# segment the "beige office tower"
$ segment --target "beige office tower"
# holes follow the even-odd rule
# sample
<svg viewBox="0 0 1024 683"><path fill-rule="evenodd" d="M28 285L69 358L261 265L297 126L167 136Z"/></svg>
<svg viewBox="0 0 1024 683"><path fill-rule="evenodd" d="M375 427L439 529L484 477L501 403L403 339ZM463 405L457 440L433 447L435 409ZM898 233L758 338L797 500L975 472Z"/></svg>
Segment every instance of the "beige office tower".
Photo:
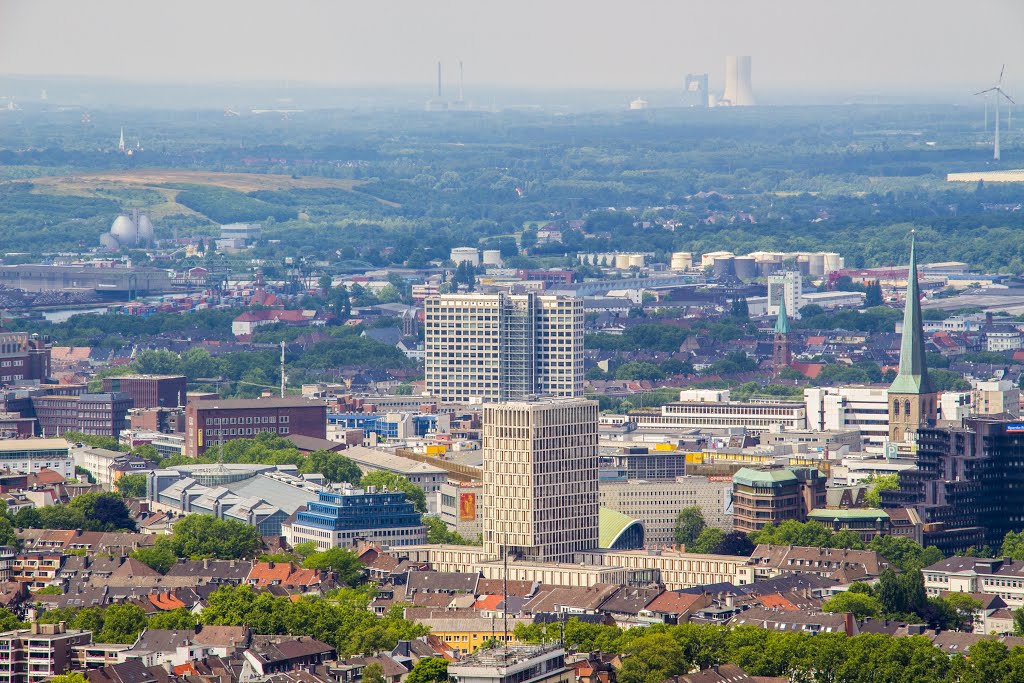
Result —
<svg viewBox="0 0 1024 683"><path fill-rule="evenodd" d="M583 356L584 316L582 299L550 295L501 293L497 294L452 294L429 297L425 303L425 377L427 394L448 402L483 402L515 400L537 395L576 397L583 395Z"/></svg>
<svg viewBox="0 0 1024 683"><path fill-rule="evenodd" d="M598 544L598 403L589 399L549 399L488 404L483 407L483 440L484 482L483 529L484 551L492 557L549 562L573 562L575 553L596 549Z"/></svg>

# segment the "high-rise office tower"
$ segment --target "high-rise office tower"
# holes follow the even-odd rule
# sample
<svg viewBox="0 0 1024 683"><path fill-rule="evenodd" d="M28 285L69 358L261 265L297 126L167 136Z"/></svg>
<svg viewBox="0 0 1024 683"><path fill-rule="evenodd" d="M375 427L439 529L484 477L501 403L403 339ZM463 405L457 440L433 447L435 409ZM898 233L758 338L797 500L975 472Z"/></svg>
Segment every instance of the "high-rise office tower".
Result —
<svg viewBox="0 0 1024 683"><path fill-rule="evenodd" d="M732 106L750 106L755 104L752 88L751 77L751 56L727 56L725 73L726 85L721 101L723 104L727 103Z"/></svg>
<svg viewBox="0 0 1024 683"><path fill-rule="evenodd" d="M888 391L889 411L889 438L892 443L908 443L918 428L935 422L938 396L930 382L926 361L922 318L914 238L912 237L898 374Z"/></svg>
<svg viewBox="0 0 1024 683"><path fill-rule="evenodd" d="M514 400L536 395L579 397L583 391L583 302L577 298L531 294L515 295L501 294L453 294L430 297L425 301L425 372L427 393L444 401L468 402Z"/></svg>
<svg viewBox="0 0 1024 683"><path fill-rule="evenodd" d="M708 79L708 73L701 74L687 74L684 82L683 103L686 106L700 108L707 108L709 104Z"/></svg>
<svg viewBox="0 0 1024 683"><path fill-rule="evenodd" d="M598 403L589 399L555 399L488 404L484 406L483 420L484 486L483 526L484 550L491 556L551 562L572 562L576 552L590 551L598 547Z"/></svg>

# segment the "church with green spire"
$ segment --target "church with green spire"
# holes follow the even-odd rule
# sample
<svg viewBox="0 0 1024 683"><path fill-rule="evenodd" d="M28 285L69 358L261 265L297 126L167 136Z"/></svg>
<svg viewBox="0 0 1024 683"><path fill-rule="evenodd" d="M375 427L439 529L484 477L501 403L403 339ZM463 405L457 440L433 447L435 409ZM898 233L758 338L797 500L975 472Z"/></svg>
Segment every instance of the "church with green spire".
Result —
<svg viewBox="0 0 1024 683"><path fill-rule="evenodd" d="M789 337L790 333L790 325L787 313L785 296L784 292L781 297L778 315L774 330L773 351L773 360L772 367L774 375L778 376L782 370L791 366L792 356Z"/></svg>
<svg viewBox="0 0 1024 683"><path fill-rule="evenodd" d="M938 397L929 379L926 361L917 267L915 238L912 234L900 354L899 371L888 391L889 417L889 438L891 443L908 443L919 427L934 422L936 418Z"/></svg>

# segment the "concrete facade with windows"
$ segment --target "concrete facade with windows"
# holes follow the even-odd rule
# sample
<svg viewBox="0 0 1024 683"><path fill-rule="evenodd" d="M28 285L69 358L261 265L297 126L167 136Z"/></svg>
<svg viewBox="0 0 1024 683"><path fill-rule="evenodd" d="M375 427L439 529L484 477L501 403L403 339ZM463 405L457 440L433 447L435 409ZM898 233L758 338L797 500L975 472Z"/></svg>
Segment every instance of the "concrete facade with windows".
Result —
<svg viewBox="0 0 1024 683"><path fill-rule="evenodd" d="M999 558L976 558L956 556L944 560L923 569L925 589L929 597L936 597L945 592L982 593L996 595L1003 599L1009 606L1014 608L1024 606L1024 561Z"/></svg>
<svg viewBox="0 0 1024 683"><path fill-rule="evenodd" d="M73 663L74 647L91 643L93 632L67 629L63 621L58 624L47 624L31 623L30 628L0 633L0 683L41 683L69 671Z"/></svg>
<svg viewBox="0 0 1024 683"><path fill-rule="evenodd" d="M510 557L546 562L573 561L574 553L598 548L598 403L582 399L546 399L485 405L483 412L484 508L483 529L484 551L492 557L501 557L506 551Z"/></svg>
<svg viewBox="0 0 1024 683"><path fill-rule="evenodd" d="M728 531L732 531L732 484L728 481L716 481L700 476L686 476L670 480L646 480L602 481L599 486L599 506L627 515L642 522L645 530L645 544L649 546L669 546L675 544L675 525L680 510L688 506L700 506L707 525Z"/></svg>
<svg viewBox="0 0 1024 683"><path fill-rule="evenodd" d="M804 392L808 429L816 431L837 430L856 430L860 432L863 443L866 448L881 449L889 437L889 421L888 388L879 386L843 386L839 387L828 387L806 388Z"/></svg>
<svg viewBox="0 0 1024 683"><path fill-rule="evenodd" d="M501 293L497 294L453 294L430 297L425 301L425 378L427 394L446 402L482 402L520 399L532 395L541 394L565 397L577 397L583 394L583 361L584 311L582 299L550 295Z"/></svg>
<svg viewBox="0 0 1024 683"><path fill-rule="evenodd" d="M739 402L729 400L727 392L716 392L724 394L722 400L704 400L704 396L693 400L683 400L663 405L658 412L637 413L631 416L640 430L675 432L696 429L744 428L752 434L781 429L805 429L807 422L807 411L804 403L792 402Z"/></svg>
<svg viewBox="0 0 1024 683"><path fill-rule="evenodd" d="M748 533L759 530L770 523L776 526L788 520L806 522L810 511L826 507L826 476L813 467L791 467L783 469L763 469L742 468L733 475L733 517L735 530Z"/></svg>
<svg viewBox="0 0 1024 683"><path fill-rule="evenodd" d="M199 400L189 401L186 410L186 455L190 457L200 457L208 447L239 438L252 438L264 432L285 436L295 434L322 439L326 439L327 406L323 402L297 398L263 398L259 399Z"/></svg>

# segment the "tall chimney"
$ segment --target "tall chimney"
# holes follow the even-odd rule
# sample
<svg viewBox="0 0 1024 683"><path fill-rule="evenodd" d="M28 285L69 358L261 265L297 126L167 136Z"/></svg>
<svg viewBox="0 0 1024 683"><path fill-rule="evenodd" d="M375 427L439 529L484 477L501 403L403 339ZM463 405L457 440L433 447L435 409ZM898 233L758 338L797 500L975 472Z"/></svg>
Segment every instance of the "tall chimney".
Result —
<svg viewBox="0 0 1024 683"><path fill-rule="evenodd" d="M437 98L440 100L442 97L442 65L440 59L437 64Z"/></svg>

